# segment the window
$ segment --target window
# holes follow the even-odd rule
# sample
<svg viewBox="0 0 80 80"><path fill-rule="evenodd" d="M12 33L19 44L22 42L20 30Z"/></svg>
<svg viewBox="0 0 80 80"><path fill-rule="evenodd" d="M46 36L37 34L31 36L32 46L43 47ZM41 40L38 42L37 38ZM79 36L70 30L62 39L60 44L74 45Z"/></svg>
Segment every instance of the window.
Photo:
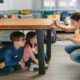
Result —
<svg viewBox="0 0 80 80"><path fill-rule="evenodd" d="M69 6L72 7L77 7L77 0L72 0L69 2Z"/></svg>
<svg viewBox="0 0 80 80"><path fill-rule="evenodd" d="M77 0L58 0L58 7L64 9L65 8L69 9L70 8L74 8L74 10L77 6Z"/></svg>
<svg viewBox="0 0 80 80"><path fill-rule="evenodd" d="M77 7L77 3L78 5L77 0L44 0L44 8L49 8L62 9L76 9Z"/></svg>
<svg viewBox="0 0 80 80"><path fill-rule="evenodd" d="M59 0L58 3L59 8L60 7L64 7L68 6L68 4L67 6L68 2L64 0Z"/></svg>
<svg viewBox="0 0 80 80"><path fill-rule="evenodd" d="M55 0L44 0L44 7L46 8L51 7L55 7Z"/></svg>

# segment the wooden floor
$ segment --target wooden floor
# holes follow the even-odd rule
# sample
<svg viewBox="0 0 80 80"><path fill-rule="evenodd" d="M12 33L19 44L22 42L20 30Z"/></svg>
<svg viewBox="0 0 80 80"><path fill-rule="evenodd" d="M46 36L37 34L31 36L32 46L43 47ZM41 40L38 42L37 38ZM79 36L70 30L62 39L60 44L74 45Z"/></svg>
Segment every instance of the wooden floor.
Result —
<svg viewBox="0 0 80 80"><path fill-rule="evenodd" d="M15 73L7 76L1 77L0 76L0 80L80 80L80 64L78 64L74 62L71 61L69 55L65 53L67 52L64 51L65 46L52 46L52 58L50 63L49 68L47 71L46 75L42 76L40 76L39 77L38 72L31 72L27 71L21 72L23 71L17 72Z"/></svg>

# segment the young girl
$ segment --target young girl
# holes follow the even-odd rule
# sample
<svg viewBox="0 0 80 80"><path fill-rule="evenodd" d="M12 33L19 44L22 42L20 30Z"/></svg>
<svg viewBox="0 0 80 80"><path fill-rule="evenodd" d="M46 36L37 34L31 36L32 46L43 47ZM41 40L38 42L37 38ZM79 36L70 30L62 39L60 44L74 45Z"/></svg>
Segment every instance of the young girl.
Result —
<svg viewBox="0 0 80 80"><path fill-rule="evenodd" d="M38 58L37 49L38 51L37 44L37 36L36 32L29 32L28 34L27 32L26 39L26 45L25 45L23 58L26 64L26 65L30 65L31 62L35 62L33 63L38 64ZM48 67L48 65L45 60L45 67Z"/></svg>

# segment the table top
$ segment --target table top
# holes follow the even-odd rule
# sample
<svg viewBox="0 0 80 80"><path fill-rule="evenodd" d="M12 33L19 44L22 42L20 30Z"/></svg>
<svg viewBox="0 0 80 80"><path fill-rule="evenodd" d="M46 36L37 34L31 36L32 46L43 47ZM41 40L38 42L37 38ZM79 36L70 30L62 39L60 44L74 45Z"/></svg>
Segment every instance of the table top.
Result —
<svg viewBox="0 0 80 80"><path fill-rule="evenodd" d="M15 30L15 29L19 30L23 30L27 29L31 30L44 29L48 29L52 28L52 27L54 23L51 19L34 19L31 18L27 19L0 19L0 29L3 30L9 30L7 29L11 30Z"/></svg>

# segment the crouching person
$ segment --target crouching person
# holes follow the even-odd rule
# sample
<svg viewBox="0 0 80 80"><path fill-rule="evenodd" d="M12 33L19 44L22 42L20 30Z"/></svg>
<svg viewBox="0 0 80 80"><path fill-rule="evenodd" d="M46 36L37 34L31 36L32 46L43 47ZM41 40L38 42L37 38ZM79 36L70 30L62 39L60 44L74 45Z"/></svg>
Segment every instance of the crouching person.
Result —
<svg viewBox="0 0 80 80"><path fill-rule="evenodd" d="M25 42L25 37L23 33L21 32L16 31L14 32L10 35L10 37L12 44L7 46L6 48L1 50L0 53L1 51L0 56L0 74L5 75L9 74L15 71L20 69L24 69L25 68L25 64L23 60L22 59L23 55L24 47L26 40Z"/></svg>

